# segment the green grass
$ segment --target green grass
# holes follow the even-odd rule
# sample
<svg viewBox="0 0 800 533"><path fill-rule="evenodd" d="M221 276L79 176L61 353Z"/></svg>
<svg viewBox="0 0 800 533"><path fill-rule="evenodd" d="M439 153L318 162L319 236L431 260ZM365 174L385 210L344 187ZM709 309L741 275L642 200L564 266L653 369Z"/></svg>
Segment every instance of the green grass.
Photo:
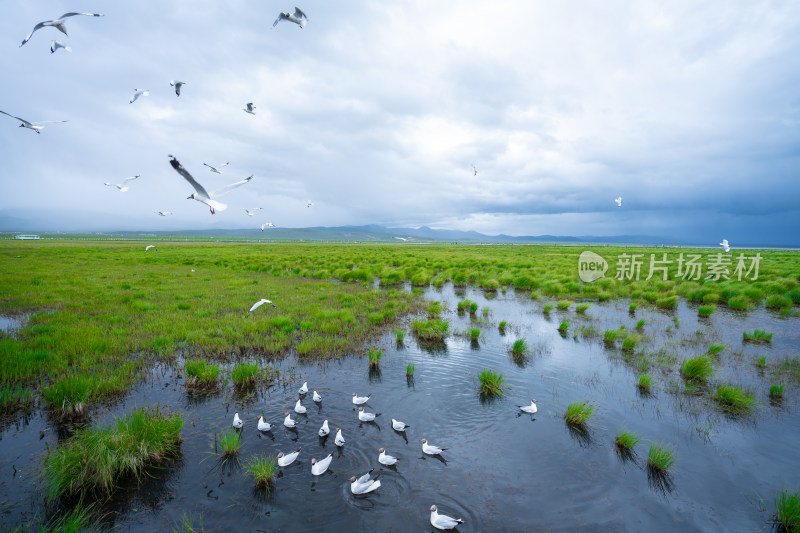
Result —
<svg viewBox="0 0 800 533"><path fill-rule="evenodd" d="M564 417L567 424L574 427L584 426L593 415L594 410L594 406L587 401L577 402L570 403L567 407Z"/></svg>
<svg viewBox="0 0 800 533"><path fill-rule="evenodd" d="M407 364L406 372L406 376L409 377L413 377L415 370L415 366L412 362Z"/></svg>
<svg viewBox="0 0 800 533"><path fill-rule="evenodd" d="M661 473L667 473L674 464L676 459L674 451L654 441L649 448L647 463L647 466L654 471Z"/></svg>
<svg viewBox="0 0 800 533"><path fill-rule="evenodd" d="M685 359L680 366L680 373L683 378L688 381L701 382L705 382L713 373L713 365L709 356L703 355L697 357Z"/></svg>
<svg viewBox="0 0 800 533"><path fill-rule="evenodd" d="M796 355L794 356L786 356L779 362L776 368L776 372L787 376L796 383L800 385L800 357Z"/></svg>
<svg viewBox="0 0 800 533"><path fill-rule="evenodd" d="M543 308L543 313L545 314L549 314L552 309L553 309L554 305L553 303L547 303Z"/></svg>
<svg viewBox="0 0 800 533"><path fill-rule="evenodd" d="M465 299L460 301L457 304L457 312L459 313L463 313L468 310L469 310L473 302L469 299Z"/></svg>
<svg viewBox="0 0 800 533"><path fill-rule="evenodd" d="M558 331L562 333L566 333L569 329L571 324L567 321L562 321L558 328Z"/></svg>
<svg viewBox="0 0 800 533"><path fill-rule="evenodd" d="M379 368L380 362L382 355L382 350L375 348L375 349L371 348L368 350L369 366L371 369L375 369Z"/></svg>
<svg viewBox="0 0 800 533"><path fill-rule="evenodd" d="M94 505L87 507L80 502L66 514L60 514L52 515L40 525L33 521L6 531L13 533L78 533L94 531L105 531L104 527Z"/></svg>
<svg viewBox="0 0 800 533"><path fill-rule="evenodd" d="M566 300L562 300L557 302L557 309L560 310L567 310L573 303L572 301Z"/></svg>
<svg viewBox="0 0 800 533"><path fill-rule="evenodd" d="M231 371L231 379L236 389L242 390L254 387L259 380L259 371L257 363L237 363Z"/></svg>
<svg viewBox="0 0 800 533"><path fill-rule="evenodd" d="M615 443L618 448L626 450L633 450L640 441L641 440L638 436L633 433L620 429L617 433L615 439Z"/></svg>
<svg viewBox="0 0 800 533"><path fill-rule="evenodd" d="M719 385L717 388L713 397L720 405L724 409L731 412L739 414L745 414L756 407L756 401L753 394L739 387L728 385Z"/></svg>
<svg viewBox="0 0 800 533"><path fill-rule="evenodd" d="M219 446L220 454L224 457L232 457L238 455L241 442L240 433L232 428L230 428L220 435L219 440Z"/></svg>
<svg viewBox="0 0 800 533"><path fill-rule="evenodd" d="M187 386L202 388L215 388L219 385L217 380L220 372L220 367L216 364L208 364L205 360L197 358L187 361L184 368L187 380L186 382Z"/></svg>
<svg viewBox="0 0 800 533"><path fill-rule="evenodd" d="M765 304L764 304L766 308L776 309L791 308L793 304L792 299L786 296L777 294L774 294L766 298Z"/></svg>
<svg viewBox="0 0 800 533"><path fill-rule="evenodd" d="M636 385L641 391L645 392L649 392L651 389L652 377L647 373L640 374Z"/></svg>
<svg viewBox="0 0 800 533"><path fill-rule="evenodd" d="M614 344L620 335L619 330L613 329L606 329L604 333L604 342L607 344Z"/></svg>
<svg viewBox="0 0 800 533"><path fill-rule="evenodd" d="M117 482L124 476L132 476L139 479L148 465L161 464L165 459L176 457L179 452L180 436L183 421L181 415L169 413L161 408L143 408L135 410L108 428L81 430L44 459L44 477L47 495L52 499L88 494L100 497L108 496L114 489Z"/></svg>
<svg viewBox="0 0 800 533"><path fill-rule="evenodd" d="M467 331L469 338L470 336L471 340L476 341L479 339L481 332L482 331L478 328L471 328Z"/></svg>
<svg viewBox="0 0 800 533"><path fill-rule="evenodd" d="M512 352L516 355L523 355L527 353L529 349L525 339L520 338L515 341L512 346Z"/></svg>
<svg viewBox="0 0 800 533"><path fill-rule="evenodd" d="M622 345L622 349L625 351L632 352L636 347L641 340L642 337L638 335L630 335L625 338Z"/></svg>
<svg viewBox="0 0 800 533"><path fill-rule="evenodd" d="M428 318L439 318L442 312L442 303L439 301L433 301L428 304L427 311Z"/></svg>
<svg viewBox="0 0 800 533"><path fill-rule="evenodd" d="M441 341L445 339L449 330L449 322L441 319L430 319L428 320L417 320L412 323L412 330L418 339L425 341Z"/></svg>
<svg viewBox="0 0 800 533"><path fill-rule="evenodd" d="M791 493L785 490L781 494L776 497L774 502L777 521L788 533L795 533L800 532L800 492Z"/></svg>
<svg viewBox="0 0 800 533"><path fill-rule="evenodd" d="M478 376L480 383L479 393L482 395L490 397L497 396L502 396L504 379L503 375L487 369L483 369Z"/></svg>
<svg viewBox="0 0 800 533"><path fill-rule="evenodd" d="M273 485L276 466L276 460L273 456L262 455L253 457L245 463L244 468L254 479L256 486L262 488L269 490Z"/></svg>
<svg viewBox="0 0 800 533"><path fill-rule="evenodd" d="M498 329L500 333L504 333L507 327L507 322L505 321L501 321L498 325Z"/></svg>
<svg viewBox="0 0 800 533"><path fill-rule="evenodd" d="M198 516L199 525L195 526L192 518L188 514L184 513L181 518L180 522L176 528L173 528L172 533L205 533L202 515Z"/></svg>
<svg viewBox="0 0 800 533"><path fill-rule="evenodd" d="M589 303L581 303L576 306L576 312L581 314L585 314L586 310L593 304Z"/></svg>
<svg viewBox="0 0 800 533"><path fill-rule="evenodd" d="M406 334L405 330L397 330L395 331L396 341L401 343L404 339Z"/></svg>
<svg viewBox="0 0 800 533"><path fill-rule="evenodd" d="M779 399L783 398L784 394L784 384L771 384L769 391L769 397L773 399Z"/></svg>
<svg viewBox="0 0 800 533"><path fill-rule="evenodd" d="M646 324L647 323L646 319L643 318L638 321L637 320L636 329L638 330L642 330Z"/></svg>
<svg viewBox="0 0 800 533"><path fill-rule="evenodd" d="M629 304L629 313L633 315L638 308L638 304L634 303L630 303L632 304Z"/></svg>
<svg viewBox="0 0 800 533"><path fill-rule="evenodd" d="M755 365L760 369L764 369L767 367L766 356L760 356L756 361Z"/></svg>
<svg viewBox="0 0 800 533"><path fill-rule="evenodd" d="M61 417L79 416L83 414L86 406L86 403L92 392L94 386L93 379L89 377L77 376L65 377L59 380L52 385L43 390L43 396L49 407L53 410Z"/></svg>
<svg viewBox="0 0 800 533"><path fill-rule="evenodd" d="M703 317L707 317L714 313L716 306L712 304L707 305L702 305L698 307L698 316Z"/></svg>
<svg viewBox="0 0 800 533"><path fill-rule="evenodd" d="M708 349L707 353L712 356L717 356L719 353L725 349L725 345L719 344L711 344Z"/></svg>
<svg viewBox="0 0 800 533"><path fill-rule="evenodd" d="M769 333L763 330L755 329L753 333L743 332L743 342L759 342L770 343L773 337L773 333Z"/></svg>

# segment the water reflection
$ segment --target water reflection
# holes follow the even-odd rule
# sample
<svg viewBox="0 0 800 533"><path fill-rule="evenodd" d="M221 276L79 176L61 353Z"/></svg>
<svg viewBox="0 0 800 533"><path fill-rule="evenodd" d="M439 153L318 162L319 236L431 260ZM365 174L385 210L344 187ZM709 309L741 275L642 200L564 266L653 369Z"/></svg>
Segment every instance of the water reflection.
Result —
<svg viewBox="0 0 800 533"><path fill-rule="evenodd" d="M583 426L575 426L567 424L564 426L566 426L569 436L574 440L582 447L586 448L592 446L594 442L592 436L587 427Z"/></svg>
<svg viewBox="0 0 800 533"><path fill-rule="evenodd" d="M669 495L674 489L674 483L670 474L648 466L646 467L648 482L650 488L664 496Z"/></svg>
<svg viewBox="0 0 800 533"><path fill-rule="evenodd" d="M380 368L370 368L368 378L370 384L378 384L382 382L382 372Z"/></svg>

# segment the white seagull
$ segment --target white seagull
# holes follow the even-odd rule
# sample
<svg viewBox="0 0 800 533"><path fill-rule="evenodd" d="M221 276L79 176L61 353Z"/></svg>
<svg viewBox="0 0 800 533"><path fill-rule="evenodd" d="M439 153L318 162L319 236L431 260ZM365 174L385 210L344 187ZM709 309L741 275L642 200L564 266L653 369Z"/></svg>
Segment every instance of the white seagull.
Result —
<svg viewBox="0 0 800 533"><path fill-rule="evenodd" d="M323 474L329 467L332 460L332 454L330 454L326 457L317 462L315 458L312 458L311 463L311 469L312 475L318 476Z"/></svg>
<svg viewBox="0 0 800 533"><path fill-rule="evenodd" d="M264 209L260 207L256 207L258 208L253 208L252 211L247 209L248 208L243 208L247 216L254 216L253 210L254 211Z"/></svg>
<svg viewBox="0 0 800 533"><path fill-rule="evenodd" d="M210 171L218 174L222 174L222 172L218 169L221 169L230 164L230 162L227 162L219 166L219 168L213 166L206 163L203 163L203 165L209 167Z"/></svg>
<svg viewBox="0 0 800 533"><path fill-rule="evenodd" d="M60 123L67 122L66 120L58 121L45 121L33 123L0 110L0 113L4 114L20 121L21 123L19 127L24 127L30 129L34 131L38 134L45 127L41 124L52 123Z"/></svg>
<svg viewBox="0 0 800 533"><path fill-rule="evenodd" d="M269 431L271 428L271 424L268 422L264 420L263 416L260 416L258 421L257 428L260 431Z"/></svg>
<svg viewBox="0 0 800 533"><path fill-rule="evenodd" d="M216 210L222 211L226 209L228 205L216 201L215 198L224 194L235 188L245 184L253 178L253 175L215 191L209 194L186 170L177 159L170 155L170 163L175 170L195 188L196 192L186 198L193 199L203 203L209 206L211 214L215 214Z"/></svg>
<svg viewBox="0 0 800 533"><path fill-rule="evenodd" d="M307 408L305 407L301 404L301 400L298 398L294 408L294 411L299 414L304 414L307 412Z"/></svg>
<svg viewBox="0 0 800 533"><path fill-rule="evenodd" d="M281 20L287 20L294 23L298 25L301 29L304 28L308 20L304 12L299 9L296 6L293 14L288 13L280 12L277 19L274 21L273 26L274 28Z"/></svg>
<svg viewBox="0 0 800 533"><path fill-rule="evenodd" d="M393 465L399 460L395 457L387 454L386 455L384 447L379 449L380 454L378 459L379 463L383 464L388 466Z"/></svg>
<svg viewBox="0 0 800 533"><path fill-rule="evenodd" d="M158 251L156 246L154 245L148 245L147 247L146 245L145 251L147 252L149 249L154 248Z"/></svg>
<svg viewBox="0 0 800 533"><path fill-rule="evenodd" d="M436 446L430 445L427 443L427 439L422 438L420 441L422 444L422 449L425 454L432 455L438 455L447 450L447 448L440 448Z"/></svg>
<svg viewBox="0 0 800 533"><path fill-rule="evenodd" d="M392 420L392 425L393 429L397 431L404 432L406 428L410 427L410 425L408 425L403 422L393 419Z"/></svg>
<svg viewBox="0 0 800 533"><path fill-rule="evenodd" d="M148 96L149 94L149 90L134 89L134 94L132 98L129 102L131 104L137 100L140 96Z"/></svg>
<svg viewBox="0 0 800 533"><path fill-rule="evenodd" d="M318 394L316 390L315 391L314 389L312 399L313 397L313 401L318 403L322 401L322 397Z"/></svg>
<svg viewBox="0 0 800 533"><path fill-rule="evenodd" d="M288 413L284 413L286 417L283 423L285 427L289 428L293 428L296 426L296 422L291 417L290 413L286 412Z"/></svg>
<svg viewBox="0 0 800 533"><path fill-rule="evenodd" d="M306 207L309 208L313 206L315 204L310 200L308 200L306 204Z"/></svg>
<svg viewBox="0 0 800 533"><path fill-rule="evenodd" d="M621 208L622 202L622 197L620 196L614 200L617 204L617 206Z"/></svg>
<svg viewBox="0 0 800 533"><path fill-rule="evenodd" d="M455 519L447 515L439 514L436 505L432 505L430 508L431 515L430 520L432 526L438 529L443 530L452 529L465 522L461 519Z"/></svg>
<svg viewBox="0 0 800 533"><path fill-rule="evenodd" d="M538 409L536 405L536 401L535 399L531 399L531 405L527 405L519 406L519 409L525 413L534 414L538 411Z"/></svg>
<svg viewBox="0 0 800 533"><path fill-rule="evenodd" d="M293 463L299 454L301 450L300 449L285 455L281 451L277 456L277 462L280 467L285 467Z"/></svg>
<svg viewBox="0 0 800 533"><path fill-rule="evenodd" d="M318 432L319 437L324 437L329 435L330 429L329 431L328 421L326 418L323 423L321 427Z"/></svg>
<svg viewBox="0 0 800 533"><path fill-rule="evenodd" d="M173 214L172 213L168 211L154 211L154 213L158 214L158 215L163 217L166 216Z"/></svg>
<svg viewBox="0 0 800 533"><path fill-rule="evenodd" d="M65 19L73 16L80 15L96 17L100 17L104 16L103 14L91 13L68 12L62 15L56 20L43 21L35 25L32 31L24 39L19 46L21 47L28 42L36 31L46 26L50 26L55 28L68 36L65 25Z"/></svg>
<svg viewBox="0 0 800 533"><path fill-rule="evenodd" d="M124 192L128 191L129 187L124 184L130 181L134 180L140 177L140 175L134 175L136 176L129 177L125 179L119 184L113 184L110 182L104 182L104 186L114 186L118 188L120 192L124 193Z"/></svg>
<svg viewBox="0 0 800 533"><path fill-rule="evenodd" d="M308 391L307 382L308 381L304 382L302 386L298 389L298 393L301 394L307 394Z"/></svg>
<svg viewBox="0 0 800 533"><path fill-rule="evenodd" d="M381 415L381 413L371 413L364 411L364 407L358 407L358 417L360 421L365 422L369 422L374 421L376 417Z"/></svg>
<svg viewBox="0 0 800 533"><path fill-rule="evenodd" d="M234 416L232 425L234 426L232 427L239 429L243 427L243 422L239 417L237 411Z"/></svg>
<svg viewBox="0 0 800 533"><path fill-rule="evenodd" d="M171 80L169 85L175 88L175 92L178 97L180 96L181 87L187 83L180 81Z"/></svg>
<svg viewBox="0 0 800 533"><path fill-rule="evenodd" d="M369 472L359 477L354 476L346 480L351 482L351 492L356 495L365 494L375 490L381 486L380 480L376 479L370 479L371 469Z"/></svg>
<svg viewBox="0 0 800 533"><path fill-rule="evenodd" d="M729 253L730 249L729 243L728 243L727 239L723 239L721 243L718 244L723 247L724 251L727 253Z"/></svg>
<svg viewBox="0 0 800 533"><path fill-rule="evenodd" d="M254 311L256 309L262 305L266 303L272 305L273 307L277 307L272 301L265 299L261 299L261 300L257 302L250 308L250 312Z"/></svg>
<svg viewBox="0 0 800 533"><path fill-rule="evenodd" d="M363 397L357 396L358 395L354 392L352 395L352 403L356 405L362 405L366 403L372 397L370 396L372 395Z"/></svg>
<svg viewBox="0 0 800 533"><path fill-rule="evenodd" d="M56 52L59 48L63 48L64 49L68 52L72 51L71 47L64 45L61 41L57 40L52 40L50 49L51 53L51 54Z"/></svg>
<svg viewBox="0 0 800 533"><path fill-rule="evenodd" d="M244 111L250 114L254 115L257 114L253 111L256 107L252 102L246 104L246 108L243 108Z"/></svg>
<svg viewBox="0 0 800 533"><path fill-rule="evenodd" d="M340 447L344 445L345 441L345 440L342 435L342 432L340 428L336 428L337 434L336 432L335 441L334 440L335 444Z"/></svg>
<svg viewBox="0 0 800 533"><path fill-rule="evenodd" d="M273 228L276 226L270 222L267 222L261 225L261 231L263 232L265 228Z"/></svg>

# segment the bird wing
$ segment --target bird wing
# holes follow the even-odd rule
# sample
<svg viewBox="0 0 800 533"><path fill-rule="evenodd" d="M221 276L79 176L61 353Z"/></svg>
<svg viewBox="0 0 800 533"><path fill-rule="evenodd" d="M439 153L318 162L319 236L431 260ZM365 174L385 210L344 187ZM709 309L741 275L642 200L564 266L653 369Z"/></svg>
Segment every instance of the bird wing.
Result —
<svg viewBox="0 0 800 533"><path fill-rule="evenodd" d="M267 301L263 299L258 302L257 302L251 307L250 312L254 311L256 309L260 306L264 304Z"/></svg>
<svg viewBox="0 0 800 533"><path fill-rule="evenodd" d="M96 13L90 13L74 12L70 12L64 14L59 17L59 20L62 20L66 18L78 15L83 15L87 16L100 17L104 16L104 14Z"/></svg>
<svg viewBox="0 0 800 533"><path fill-rule="evenodd" d="M28 42L31 38L34 32L35 32L39 29L45 26L45 22L39 22L41 23L36 24L33 29L23 40L19 46L21 47ZM53 22L51 21L46 21L49 22Z"/></svg>
<svg viewBox="0 0 800 533"><path fill-rule="evenodd" d="M296 18L308 19L305 13L297 7L295 7L295 12L294 14Z"/></svg>
<svg viewBox="0 0 800 533"><path fill-rule="evenodd" d="M281 12L276 20L274 21L273 26L274 27L282 20L288 19L288 15L282 12Z"/></svg>
<svg viewBox="0 0 800 533"><path fill-rule="evenodd" d="M358 484L365 484L369 482L370 480L370 476L374 469L372 469L363 475L358 478L357 481Z"/></svg>
<svg viewBox="0 0 800 533"><path fill-rule="evenodd" d="M11 115L10 114L0 110L0 113L2 113L6 115L16 119L20 121L29 126L32 126L33 124L25 120L15 116Z"/></svg>
<svg viewBox="0 0 800 533"><path fill-rule="evenodd" d="M203 186L198 183L184 167L180 164L178 160L171 156L170 163L175 170L194 187L198 194L207 198L210 198Z"/></svg>
<svg viewBox="0 0 800 533"><path fill-rule="evenodd" d="M122 183L126 183L126 182L134 180L140 177L140 175L134 175L136 176L129 177L125 179L124 179Z"/></svg>
<svg viewBox="0 0 800 533"><path fill-rule="evenodd" d="M254 177L251 175L244 179L234 183L226 186L216 191L213 191L209 197L210 198L215 198L224 194L235 188L245 184L250 181Z"/></svg>

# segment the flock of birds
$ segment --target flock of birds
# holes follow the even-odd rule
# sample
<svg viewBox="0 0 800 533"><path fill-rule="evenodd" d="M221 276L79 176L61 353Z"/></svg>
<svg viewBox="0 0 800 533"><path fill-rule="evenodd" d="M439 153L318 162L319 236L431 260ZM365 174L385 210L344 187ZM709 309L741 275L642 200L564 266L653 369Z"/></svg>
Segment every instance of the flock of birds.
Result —
<svg viewBox="0 0 800 533"><path fill-rule="evenodd" d="M365 474L352 476L346 480L350 483L350 492L358 497L374 491L381 487L380 474L373 476L374 468L370 468ZM431 526L441 530L452 529L463 523L463 519L458 519L439 513L436 504L429 507ZM357 411L359 422L373 422L381 413L367 412L364 407L373 395L361 396L354 392L351 400ZM312 476L320 476L329 469L334 455L330 453L321 459L311 458L310 467ZM290 452L277 454L276 460L279 467L284 468L294 463L303 450L299 448ZM307 408L301 403L309 391L308 382L304 382L298 391L298 395L293 410L296 414L307 415ZM448 449L429 444L425 437L419 440L424 455L439 456ZM398 463L398 458L388 454L383 446L377 449L379 464L391 467ZM297 431L297 421L292 418L292 412L283 412L283 426L292 431ZM261 415L257 422L257 431L270 432L274 426ZM404 435L410 424L391 418L392 427L395 431ZM317 432L320 438L327 438L332 431L326 418ZM519 406L519 411L533 415L537 413L536 401L532 399L530 405ZM341 428L336 426L334 442L337 447L342 447L345 443ZM243 428L244 422L236 411L231 425L239 431ZM314 389L311 398L317 404L321 404L323 397ZM268 300L262 299L251 308L251 312L264 303L273 304Z"/></svg>

